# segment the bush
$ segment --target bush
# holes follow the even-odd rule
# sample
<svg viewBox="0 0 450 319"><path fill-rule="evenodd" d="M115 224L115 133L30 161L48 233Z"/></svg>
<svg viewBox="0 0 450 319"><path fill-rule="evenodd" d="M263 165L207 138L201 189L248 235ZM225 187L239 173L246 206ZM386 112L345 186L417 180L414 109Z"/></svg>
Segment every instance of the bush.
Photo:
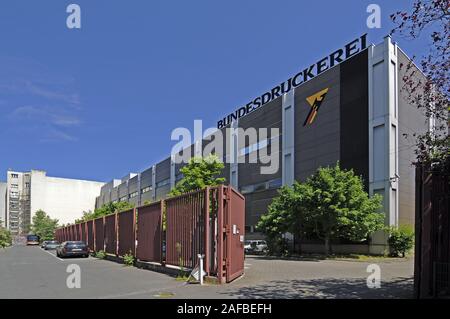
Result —
<svg viewBox="0 0 450 319"><path fill-rule="evenodd" d="M391 227L389 231L389 237L388 241L391 251L391 255L396 256L400 255L403 257L413 248L414 244L414 232L412 226L400 226L399 228Z"/></svg>
<svg viewBox="0 0 450 319"><path fill-rule="evenodd" d="M0 225L0 247L3 248L10 246L12 243L12 237L10 231L4 228Z"/></svg>
<svg viewBox="0 0 450 319"><path fill-rule="evenodd" d="M101 259L105 259L106 255L105 251L101 250L95 253L95 257Z"/></svg>
<svg viewBox="0 0 450 319"><path fill-rule="evenodd" d="M123 258L124 264L127 266L133 266L135 261L135 258L131 252L131 250L129 253L124 255Z"/></svg>

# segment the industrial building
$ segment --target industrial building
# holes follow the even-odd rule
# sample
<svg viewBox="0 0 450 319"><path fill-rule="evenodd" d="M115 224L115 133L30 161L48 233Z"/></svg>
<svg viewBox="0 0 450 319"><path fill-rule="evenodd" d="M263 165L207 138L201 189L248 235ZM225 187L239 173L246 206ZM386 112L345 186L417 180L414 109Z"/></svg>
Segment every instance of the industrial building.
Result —
<svg viewBox="0 0 450 319"><path fill-rule="evenodd" d="M415 191L413 162L415 142L411 136L412 132L423 132L430 129L423 114L406 100L406 93L402 90L405 67L410 61L406 54L387 36L382 43L369 45L364 34L288 79L217 122L218 131L223 132L230 146L222 157L225 163L224 177L246 197L246 233L250 238L255 232L255 226L282 185L291 185L295 180L303 181L320 167L335 165L339 160L341 167L354 170L356 174L362 176L366 190L371 194L382 194L387 225L414 224ZM138 174L131 174L120 180L114 180L102 187L100 195L96 200L96 208L110 202L127 201L137 205L163 198L182 177L180 170L183 164L177 164L176 156L172 155ZM278 128L279 134L269 136L255 144L237 140L237 136L228 128ZM247 160L243 163L235 159L244 158L263 151L274 156L274 151L281 168L271 174L261 174L262 162L251 163ZM386 247L386 236L382 233L373 236L367 251L371 253L382 253ZM208 139L204 139L198 152L196 144L192 145L192 155L201 154Z"/></svg>
<svg viewBox="0 0 450 319"><path fill-rule="evenodd" d="M47 176L45 171L37 170L32 170L29 172L17 172L11 170L7 172L7 181L5 186L6 204L4 222L7 228L11 231L12 235L23 235L28 233L32 219L36 211L41 210L45 211L51 218L59 220L60 224L69 223L82 216L83 211L93 210L95 207L95 199L104 183L100 182L71 179L52 177ZM0 184L0 191L3 189Z"/></svg>

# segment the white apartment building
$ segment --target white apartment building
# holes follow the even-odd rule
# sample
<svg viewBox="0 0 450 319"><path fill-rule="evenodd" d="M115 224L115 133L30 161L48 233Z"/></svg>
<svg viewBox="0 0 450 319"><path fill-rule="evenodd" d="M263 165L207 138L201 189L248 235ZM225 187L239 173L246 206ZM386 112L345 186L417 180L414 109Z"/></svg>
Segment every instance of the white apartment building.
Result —
<svg viewBox="0 0 450 319"><path fill-rule="evenodd" d="M0 225L4 226L5 228L6 222L6 194L7 184L3 182L0 182Z"/></svg>
<svg viewBox="0 0 450 319"><path fill-rule="evenodd" d="M6 208L5 215L6 225L13 235L22 235L28 233L32 218L37 210L44 210L51 218L59 220L60 224L69 223L82 216L83 211L95 210L95 200L99 193L104 183L100 182L53 177L47 176L45 171L37 170L32 170L28 172L7 171L6 194Z"/></svg>

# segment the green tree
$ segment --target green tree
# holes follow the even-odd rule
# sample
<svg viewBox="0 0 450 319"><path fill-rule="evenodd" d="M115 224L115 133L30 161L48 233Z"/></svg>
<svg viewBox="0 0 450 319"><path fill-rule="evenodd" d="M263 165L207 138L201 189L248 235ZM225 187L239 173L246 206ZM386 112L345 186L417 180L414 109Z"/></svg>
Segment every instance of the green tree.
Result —
<svg viewBox="0 0 450 319"><path fill-rule="evenodd" d="M225 182L225 179L218 177L221 173L224 167L224 165L217 156L212 154L205 157L194 157L190 159L188 164L180 169L180 171L183 175L182 179L173 189L170 193L170 196L174 196L204 188L208 186L216 186Z"/></svg>
<svg viewBox="0 0 450 319"><path fill-rule="evenodd" d="M54 235L55 231L58 226L58 219L53 219L49 216L42 210L38 210L33 217L32 220L31 230L34 234L39 236L41 240L50 240L54 239Z"/></svg>
<svg viewBox="0 0 450 319"><path fill-rule="evenodd" d="M300 238L304 235L310 236L314 235L323 240L325 245L325 253L332 253L331 242L337 239L346 239L354 241L362 241L367 239L369 235L376 231L384 228L384 214L379 212L381 205L381 197L377 195L370 198L364 190L362 179L354 174L353 170L342 170L338 163L333 167L320 168L303 183L295 182L292 187L285 187L280 190L279 195L270 205L267 213L261 219L258 226L269 238L279 238L283 232L290 232L296 234Z"/></svg>
<svg viewBox="0 0 450 319"><path fill-rule="evenodd" d="M12 237L10 231L3 227L2 225L2 221L0 221L0 247L3 248L4 248L11 245L12 243Z"/></svg>
<svg viewBox="0 0 450 319"><path fill-rule="evenodd" d="M134 204L126 202L117 202L115 203L111 202L109 203L104 205L100 208L94 210L94 212L90 211L85 211L83 212L83 216L79 219L75 220L75 223L85 222L94 219L112 214L116 212L121 212L134 208Z"/></svg>

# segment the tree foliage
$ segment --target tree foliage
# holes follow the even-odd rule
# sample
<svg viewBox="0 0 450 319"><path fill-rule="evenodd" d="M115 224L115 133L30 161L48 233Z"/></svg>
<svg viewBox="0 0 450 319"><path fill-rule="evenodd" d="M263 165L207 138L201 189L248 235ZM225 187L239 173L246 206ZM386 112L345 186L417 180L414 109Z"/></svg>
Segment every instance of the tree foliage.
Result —
<svg viewBox="0 0 450 319"><path fill-rule="evenodd" d="M269 207L267 213L263 215L257 227L266 234L270 242L282 242L281 235L287 232L293 233L299 238L306 236L314 236L324 240L326 253L331 253L331 240L344 239L355 241L362 241L368 239L369 235L376 231L384 228L384 214L379 212L381 205L381 198L378 194L370 198L364 190L362 179L354 174L352 170L341 170L339 163L332 167L320 168L303 183L296 181L292 187L284 187L280 189L279 196L275 198Z"/></svg>
<svg viewBox="0 0 450 319"><path fill-rule="evenodd" d="M32 219L31 231L36 235L39 236L41 241L48 240L53 240L55 231L58 226L58 219L53 219L49 216L42 210L38 210L35 214Z"/></svg>
<svg viewBox="0 0 450 319"><path fill-rule="evenodd" d="M170 193L171 196L174 196L204 188L208 186L216 186L225 182L225 178L218 177L221 173L224 167L224 165L216 155L211 154L206 157L194 157L190 159L188 164L179 170L183 174L183 178L175 186Z"/></svg>
<svg viewBox="0 0 450 319"><path fill-rule="evenodd" d="M114 203L112 202L102 206L102 207L94 210L94 212L91 211L83 212L83 216L79 219L76 220L75 223L85 222L91 220L112 214L116 212L121 212L134 208L134 204L126 202L118 202Z"/></svg>
<svg viewBox="0 0 450 319"><path fill-rule="evenodd" d="M2 225L2 221L0 221L0 247L3 248L4 248L11 245L12 243L12 237L10 231L3 227Z"/></svg>
<svg viewBox="0 0 450 319"><path fill-rule="evenodd" d="M411 134L416 140L416 153L418 162L441 164L448 160L450 153L450 141L448 133L449 122L450 74L449 70L450 64L450 16L448 0L415 0L410 12L399 11L391 15L391 19L396 26L391 33L400 35L412 40L425 36L429 36L429 52L420 59L419 64L425 75L425 79L418 75L418 71L412 60L405 66L401 66L404 70L402 90L406 91L409 102L425 112L427 119L435 122L435 130L428 132Z"/></svg>

